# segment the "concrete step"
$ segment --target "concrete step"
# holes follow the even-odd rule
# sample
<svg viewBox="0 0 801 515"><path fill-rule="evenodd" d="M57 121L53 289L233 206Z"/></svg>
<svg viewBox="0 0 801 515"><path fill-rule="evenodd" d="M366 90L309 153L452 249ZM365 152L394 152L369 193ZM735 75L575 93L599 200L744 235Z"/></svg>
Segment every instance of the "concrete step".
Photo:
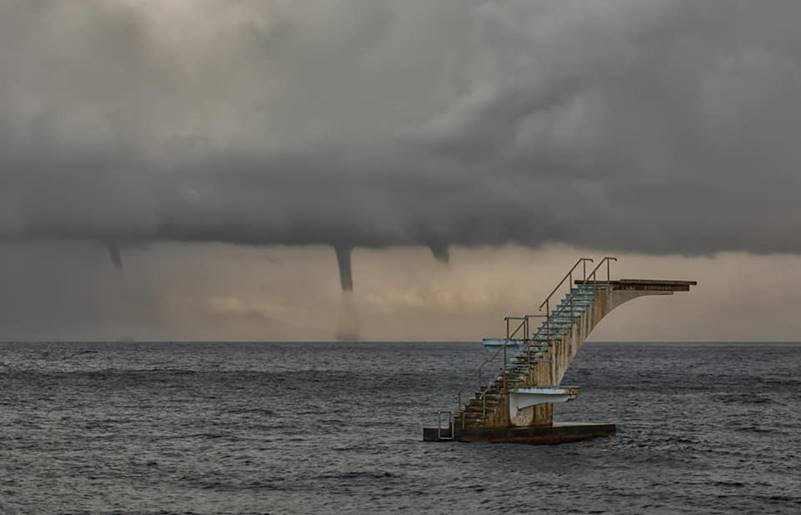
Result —
<svg viewBox="0 0 801 515"><path fill-rule="evenodd" d="M511 382L517 382L521 381L523 377L528 373L527 369L519 371L509 372L502 376L500 375L496 377L495 384L502 385L505 377L506 384L509 384Z"/></svg>
<svg viewBox="0 0 801 515"><path fill-rule="evenodd" d="M547 349L544 345L543 348L529 351L523 351L516 355L513 359L522 358L526 358L529 356L533 357L542 355Z"/></svg>
<svg viewBox="0 0 801 515"><path fill-rule="evenodd" d="M511 375L507 376L505 382L507 387L517 386L523 382L522 374L518 375ZM496 381L498 385L502 386L504 382L503 378L499 376Z"/></svg>
<svg viewBox="0 0 801 515"><path fill-rule="evenodd" d="M594 301L594 296L593 298L585 297L574 297L572 300L574 307L579 307L586 308L592 305ZM551 309L551 312L562 308L570 305L571 299L567 299L562 301Z"/></svg>
<svg viewBox="0 0 801 515"><path fill-rule="evenodd" d="M465 414L465 417L483 417L485 413L490 413L494 411L497 405L490 406L488 405L485 410L482 406L466 408L461 412Z"/></svg>
<svg viewBox="0 0 801 515"><path fill-rule="evenodd" d="M577 306L580 305L585 307L591 305L594 299L594 296L583 296L579 295L571 298L566 298L561 300L557 306L569 305L572 299L573 304Z"/></svg>
<svg viewBox="0 0 801 515"><path fill-rule="evenodd" d="M527 361L522 361L521 364L524 368L520 375L522 377L523 377L527 376L533 366L534 367L537 363L537 361L532 359L530 363Z"/></svg>
<svg viewBox="0 0 801 515"><path fill-rule="evenodd" d="M491 387L486 393L486 395L499 395L503 393L503 388L499 385L495 387ZM514 386L507 382L507 389L518 387L523 383L518 383L514 385ZM477 393L475 399L480 399L481 394Z"/></svg>
<svg viewBox="0 0 801 515"><path fill-rule="evenodd" d="M577 308L585 309L589 308L593 302L588 299L581 299L573 298L572 301L574 308L579 309ZM551 311L551 313L558 310L562 309L569 308L571 302L569 299L565 302L561 302L555 307Z"/></svg>
<svg viewBox="0 0 801 515"><path fill-rule="evenodd" d="M560 317L570 316L571 311L570 306L565 306L567 307L561 308L561 307L553 312L550 317L551 321L555 317ZM580 316L588 310L586 310L581 308L575 305L573 309L574 318Z"/></svg>
<svg viewBox="0 0 801 515"><path fill-rule="evenodd" d="M482 400L475 399L476 402L471 402L466 405L463 409L464 412L471 412L482 411L485 406L487 410L493 409L500 404L500 400L487 401L485 405Z"/></svg>
<svg viewBox="0 0 801 515"><path fill-rule="evenodd" d="M464 425L466 426L483 423L484 419L483 417L472 417L464 416ZM462 418L458 416L458 422L456 417L455 420L455 425L460 426L462 425Z"/></svg>
<svg viewBox="0 0 801 515"><path fill-rule="evenodd" d="M545 343L551 340L549 339L561 339L561 336L569 330L570 326L569 327L559 328L551 328L550 333L544 330L537 333L537 341Z"/></svg>
<svg viewBox="0 0 801 515"><path fill-rule="evenodd" d="M484 407L480 405L476 406L466 407L462 412L467 415L472 416L477 414L480 415L484 413ZM486 407L487 412L493 411L499 404L489 405L489 403Z"/></svg>
<svg viewBox="0 0 801 515"><path fill-rule="evenodd" d="M484 418L488 414L494 413L496 409L496 406L487 406L485 410L481 408L473 408L467 409L462 412L465 419L469 419Z"/></svg>
<svg viewBox="0 0 801 515"><path fill-rule="evenodd" d="M468 402L467 406L481 406L485 402L481 397L477 397L472 399ZM500 399L500 395L496 394L492 394L491 396L486 396L486 403L497 403Z"/></svg>
<svg viewBox="0 0 801 515"><path fill-rule="evenodd" d="M529 356L533 362L535 358L544 354L547 349L542 349L544 350L539 350L531 352L523 352L519 353L510 360L511 361L517 360L517 363L521 364L524 362L528 362Z"/></svg>

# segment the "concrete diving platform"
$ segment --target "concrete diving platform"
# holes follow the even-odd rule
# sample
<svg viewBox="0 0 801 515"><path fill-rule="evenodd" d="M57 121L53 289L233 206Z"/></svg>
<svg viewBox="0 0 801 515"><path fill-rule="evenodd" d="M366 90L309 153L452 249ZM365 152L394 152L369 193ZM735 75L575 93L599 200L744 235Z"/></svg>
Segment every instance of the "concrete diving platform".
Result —
<svg viewBox="0 0 801 515"><path fill-rule="evenodd" d="M423 428L423 441L499 442L537 444L557 444L613 435L616 429L614 424L597 422L555 422L554 406L577 398L579 387L561 385L567 370L593 329L612 311L621 305L643 296L669 296L679 292L688 292L698 282L687 280L653 279L612 279L610 268L616 257L605 256L588 273L587 265L596 261L585 257L579 258L532 314L504 317L505 334L483 340L485 351L477 370L477 390L463 404L461 393L457 395L458 407L456 411L439 411L437 427ZM444 425L442 414L448 414Z"/></svg>
<svg viewBox="0 0 801 515"><path fill-rule="evenodd" d="M523 444L547 445L576 442L593 438L615 435L616 425L609 423L577 422L555 422L551 425L547 426L511 427L499 428L453 428L453 435L450 428L423 428L423 441L432 442L454 441L468 442L514 443Z"/></svg>

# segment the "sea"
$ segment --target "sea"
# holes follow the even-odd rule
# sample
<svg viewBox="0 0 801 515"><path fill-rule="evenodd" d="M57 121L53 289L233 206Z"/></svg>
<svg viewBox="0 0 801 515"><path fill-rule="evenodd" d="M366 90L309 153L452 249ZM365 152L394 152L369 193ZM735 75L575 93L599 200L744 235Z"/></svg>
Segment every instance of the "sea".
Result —
<svg viewBox="0 0 801 515"><path fill-rule="evenodd" d="M801 513L801 343L585 343L563 382L583 388L577 400L555 406L556 420L613 422L618 427L617 435L556 446L421 441L421 427L437 424L437 410L455 410L459 394L465 399L477 390L477 367L489 356L478 342L460 343L6 343L0 344L0 514L99 513L545 513Z"/></svg>

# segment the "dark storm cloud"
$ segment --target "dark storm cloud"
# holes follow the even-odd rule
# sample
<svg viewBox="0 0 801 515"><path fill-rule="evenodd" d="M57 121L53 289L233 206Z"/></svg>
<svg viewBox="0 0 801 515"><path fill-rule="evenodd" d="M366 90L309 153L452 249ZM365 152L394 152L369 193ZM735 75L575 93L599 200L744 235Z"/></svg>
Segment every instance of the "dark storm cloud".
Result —
<svg viewBox="0 0 801 515"><path fill-rule="evenodd" d="M329 244L342 250L360 246L427 245L440 260L447 260L449 245L542 244L548 242L659 253L704 253L737 248L754 252L801 251L801 204L796 199L801 183L801 38L796 26L801 7L796 1L632 1L246 2L11 1L0 8L0 238L73 238L116 243L137 240L220 241L248 244Z"/></svg>

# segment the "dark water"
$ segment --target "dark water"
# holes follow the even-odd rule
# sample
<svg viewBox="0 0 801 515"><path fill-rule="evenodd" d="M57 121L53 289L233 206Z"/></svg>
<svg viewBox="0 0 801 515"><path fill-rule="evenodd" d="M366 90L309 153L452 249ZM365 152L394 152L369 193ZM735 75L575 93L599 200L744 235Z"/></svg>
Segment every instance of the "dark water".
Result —
<svg viewBox="0 0 801 515"><path fill-rule="evenodd" d="M475 368L483 352L477 344L218 344L0 344L0 513L143 511L222 513L539 512L562 513L801 512L801 344L587 344L564 381L584 387L579 400L557 407L557 419L618 422L617 436L561 446L532 446L499 444L421 443L420 423L432 424L434 410L453 407L455 392L474 390Z"/></svg>

